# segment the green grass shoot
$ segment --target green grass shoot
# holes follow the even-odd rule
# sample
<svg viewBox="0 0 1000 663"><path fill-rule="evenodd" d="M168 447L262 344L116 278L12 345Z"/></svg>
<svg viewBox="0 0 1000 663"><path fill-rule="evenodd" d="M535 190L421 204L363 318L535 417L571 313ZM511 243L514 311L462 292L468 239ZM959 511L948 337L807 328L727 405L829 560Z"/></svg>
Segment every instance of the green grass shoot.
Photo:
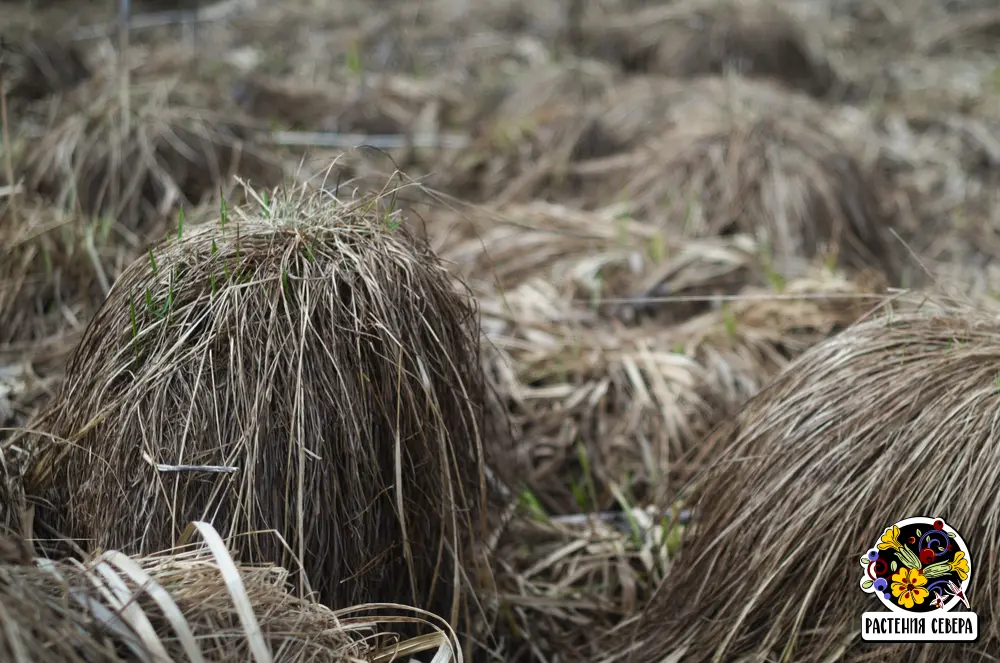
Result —
<svg viewBox="0 0 1000 663"><path fill-rule="evenodd" d="M722 313L725 332L730 339L735 339L737 335L737 321L731 307L728 302L722 303Z"/></svg>
<svg viewBox="0 0 1000 663"><path fill-rule="evenodd" d="M525 487L520 491L520 501L523 509L535 519L541 522L548 522L549 517L537 496L529 489Z"/></svg>
<svg viewBox="0 0 1000 663"><path fill-rule="evenodd" d="M220 225L223 232L225 231L227 220L228 213L227 204L220 187Z"/></svg>
<svg viewBox="0 0 1000 663"><path fill-rule="evenodd" d="M350 74L357 76L363 72L362 58L357 44L352 44L345 55L345 67Z"/></svg>
<svg viewBox="0 0 1000 663"><path fill-rule="evenodd" d="M599 510L599 505L596 493L596 485L593 478L592 469L585 445L583 444L582 440L578 440L577 445L577 451L578 459L583 473L584 487L586 488L593 510Z"/></svg>

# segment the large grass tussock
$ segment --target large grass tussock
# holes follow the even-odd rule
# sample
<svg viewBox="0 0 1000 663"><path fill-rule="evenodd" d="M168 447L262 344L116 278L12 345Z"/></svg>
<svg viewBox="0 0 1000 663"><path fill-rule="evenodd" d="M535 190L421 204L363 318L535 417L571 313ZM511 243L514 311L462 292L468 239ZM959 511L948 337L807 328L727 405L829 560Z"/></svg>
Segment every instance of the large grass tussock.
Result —
<svg viewBox="0 0 1000 663"><path fill-rule="evenodd" d="M50 493L55 503L67 505L67 534L131 553L153 553L175 545L187 520L208 519L226 536L241 535L233 545L240 561L267 561L306 571L297 577L301 589L311 587L328 606L377 601L405 601L457 620L462 587L475 580L471 541L484 540L489 494L484 442L493 422L479 361L478 329L469 300L459 294L432 254L413 241L377 197L340 201L327 194L288 193L230 213L166 241L126 269L80 342L58 400L37 425L69 443L45 443L28 489Z"/></svg>
<svg viewBox="0 0 1000 663"><path fill-rule="evenodd" d="M584 30L592 50L621 64L627 71L657 73L682 78L724 74L731 71L750 78L768 79L817 97L829 95L840 90L838 76L822 54L808 41L806 29L773 2L734 2L701 1L653 6L610 18L596 16Z"/></svg>
<svg viewBox="0 0 1000 663"><path fill-rule="evenodd" d="M783 373L709 440L704 454L714 462L691 496L698 523L642 619L632 661L791 660L809 662L836 660L927 661L974 660L996 649L1000 635L993 611L999 602L1000 568L989 551L998 544L997 496L1000 492L1000 442L998 438L1000 325L956 313L934 317L912 314L868 321L814 347ZM959 531L977 560L969 599L981 626L979 642L945 647L934 644L869 645L860 641L858 615L873 608L873 598L860 591L858 559L892 522L918 515L943 517Z"/></svg>
<svg viewBox="0 0 1000 663"><path fill-rule="evenodd" d="M258 132L246 121L222 111L212 112L194 106L184 88L175 83L131 86L126 99L120 96L116 78L96 79L74 92L60 107L56 124L27 153L24 165L26 186L59 206L72 206L91 216L110 215L130 231L148 232L180 206L193 206L235 185L232 176L237 174L264 188L281 183L280 163L260 144Z"/></svg>
<svg viewBox="0 0 1000 663"><path fill-rule="evenodd" d="M692 84L685 99L672 108L673 124L628 167L621 195L639 215L677 226L693 236L744 232L755 235L771 253L779 270L790 258L825 255L850 268L878 267L895 283L901 270L891 231L893 217L883 208L878 178L827 128L834 118L811 100L762 82L748 82L735 78L707 78Z"/></svg>
<svg viewBox="0 0 1000 663"><path fill-rule="evenodd" d="M6 27L0 33L0 77L3 83L3 89L11 100L29 102L38 100L53 94L71 89L90 76L90 69L83 53L74 45L48 35L40 30L20 31Z"/></svg>

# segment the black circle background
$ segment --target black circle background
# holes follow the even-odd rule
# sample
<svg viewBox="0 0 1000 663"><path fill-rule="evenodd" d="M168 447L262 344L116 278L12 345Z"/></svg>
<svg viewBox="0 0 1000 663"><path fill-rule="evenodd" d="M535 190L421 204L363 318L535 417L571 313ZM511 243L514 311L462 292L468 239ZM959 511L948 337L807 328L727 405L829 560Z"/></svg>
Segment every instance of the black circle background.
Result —
<svg viewBox="0 0 1000 663"><path fill-rule="evenodd" d="M934 598L933 589L937 589L947 602L953 597L944 590L949 579L957 586L961 587L961 580L956 571L951 571L948 575L930 579L924 587L928 588L929 594L921 604L914 604L913 608L908 609L898 603L897 597L893 596L890 600L899 608L914 613L929 612L936 609L932 604ZM925 522L916 522L901 526L898 538L899 543L908 548L919 558L920 540L929 531L934 531L938 534L946 534L949 530L947 525L940 531L933 530L933 519ZM885 560L884 573L875 573L876 577L883 577L888 584L886 591L892 593L892 577L901 567L906 566L897 556L897 551L893 549L882 550L878 548L879 558ZM968 551L963 551L955 539L949 537L950 551L938 551L938 539L931 538L928 543L934 549L937 556L931 564L953 561L956 553L960 551L964 552L967 560L969 556ZM891 570L891 564L895 560L897 565L896 571ZM909 543L912 536L914 543Z"/></svg>

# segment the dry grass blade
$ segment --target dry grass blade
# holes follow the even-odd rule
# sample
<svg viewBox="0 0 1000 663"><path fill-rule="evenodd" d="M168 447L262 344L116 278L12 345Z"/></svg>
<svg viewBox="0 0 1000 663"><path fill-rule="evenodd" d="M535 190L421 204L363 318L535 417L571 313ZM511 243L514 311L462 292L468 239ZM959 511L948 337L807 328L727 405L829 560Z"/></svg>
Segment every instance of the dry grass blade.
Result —
<svg viewBox="0 0 1000 663"><path fill-rule="evenodd" d="M208 523L197 521L190 524L205 541L215 560L228 590L231 596L242 626L250 645L250 649L255 663L272 663L272 656L265 641L237 567L229 554L225 543L214 528Z"/></svg>
<svg viewBox="0 0 1000 663"><path fill-rule="evenodd" d="M973 550L988 551L998 538L995 496L1000 488L997 452L998 375L1000 368L1000 325L971 311L945 307L941 313L898 313L866 322L814 347L793 364L709 440L703 453L715 459L691 495L698 523L636 633L635 660L659 660L676 655L686 661L751 660L781 656L798 661L927 660L988 657L1000 637L992 612L997 604L998 571L996 558L981 553L971 600L982 620L980 640L945 650L930 644L873 645L859 641L857 619L871 598L857 590L844 593L859 558L889 523L916 514L943 514L961 530ZM798 601L786 601L794 586Z"/></svg>
<svg viewBox="0 0 1000 663"><path fill-rule="evenodd" d="M156 603L163 615L177 635L181 646L190 663L205 663L205 659L192 631L182 612L167 590L157 583L153 579L136 561L117 551L109 551L101 554L101 559L118 568L133 582L144 589Z"/></svg>
<svg viewBox="0 0 1000 663"><path fill-rule="evenodd" d="M377 626L392 623L419 626L419 630L431 632L405 640L392 642L372 651L370 655L371 663L389 663L410 655L437 649L433 661L443 663L462 663L463 657L458 637L447 621L432 613L396 603L373 603L339 610L335 612L346 630L371 630ZM377 617L361 616L365 613L377 613ZM386 612L392 613L391 617L384 616Z"/></svg>
<svg viewBox="0 0 1000 663"><path fill-rule="evenodd" d="M454 638L441 640L441 629L429 619L410 617L406 606L379 606L394 615L354 622L327 608L295 597L289 591L287 571L278 567L237 567L213 527L202 524L199 531L215 544L172 555L131 559L114 550L82 563L25 558L17 549L17 539L3 539L0 548L0 613L4 617L0 637L0 656L15 663L140 663L273 661L277 663L386 663L399 657L386 657L385 652L394 647L402 651L419 649L393 632L397 625L406 623L431 634L417 637L454 647ZM247 632L248 617L257 627Z"/></svg>
<svg viewBox="0 0 1000 663"><path fill-rule="evenodd" d="M182 542L182 528L192 519L205 519L230 538L240 562L275 562L295 571L300 591L315 590L324 603L336 606L412 597L411 603L457 622L468 606L467 585L482 581L477 549L497 500L494 485L487 485L487 439L495 445L504 431L481 371L475 311L431 253L402 228L390 194L339 200L329 194L306 190L281 192L272 199L249 191L256 201L163 242L127 268L82 338L57 401L36 423L72 445L32 438L40 455L32 473L32 490L50 491L56 503L66 504L67 534L130 553L152 553Z"/></svg>

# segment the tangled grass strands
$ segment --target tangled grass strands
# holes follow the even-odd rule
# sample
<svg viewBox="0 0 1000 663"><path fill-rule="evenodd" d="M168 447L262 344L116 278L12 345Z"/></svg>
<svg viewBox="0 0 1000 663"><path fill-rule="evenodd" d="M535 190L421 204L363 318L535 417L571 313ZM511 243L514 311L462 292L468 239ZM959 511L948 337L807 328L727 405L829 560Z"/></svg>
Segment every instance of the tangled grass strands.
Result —
<svg viewBox="0 0 1000 663"><path fill-rule="evenodd" d="M753 660L783 656L796 661L926 660L988 657L1000 636L992 615L998 592L996 560L985 551L980 555L970 601L981 618L980 640L944 650L929 643L874 645L859 641L857 620L871 599L850 582L860 556L891 522L917 514L946 514L973 550L987 551L998 536L996 495L1000 487L996 465L1000 325L993 318L982 318L972 309L934 306L926 312L893 313L859 324L807 351L707 441L703 454L715 458L690 495L698 522L638 628L628 635L637 642L632 660L661 660L674 656L686 661ZM791 604L784 600L793 583L800 598ZM611 650L622 651L620 641Z"/></svg>
<svg viewBox="0 0 1000 663"><path fill-rule="evenodd" d="M195 205L234 188L233 174L239 174L264 189L281 183L281 168L278 159L258 144L258 134L251 124L227 113L199 110L187 104L183 85L133 85L128 92L128 109L123 109L114 77L95 79L74 92L62 106L59 121L26 155L24 167L27 187L60 207L74 206L91 216L109 215L129 231L152 235L179 206Z"/></svg>
<svg viewBox="0 0 1000 663"><path fill-rule="evenodd" d="M661 226L666 243L674 236L703 237L741 233L752 235L768 255L772 268L783 273L794 271L794 263L820 257L856 270L872 267L884 270L892 284L900 283L909 270L892 247L899 243L890 230L898 221L886 190L889 184L875 173L873 160L860 155L858 131L872 128L838 116L813 99L764 81L748 81L739 77L705 78L685 83L654 77L631 80L582 107L559 107L606 138L607 150L596 153L575 152L570 141L547 153L565 155L558 163L538 158L524 164L500 150L488 170L456 162L450 185L472 196L467 187L503 171L504 192L494 191L496 205L542 199L557 200L602 213L614 209L619 217L627 216ZM514 142L516 156L529 154L537 143L524 136ZM848 142L842 136L849 133L856 137ZM621 218L607 224L617 227ZM471 147L467 155L481 152Z"/></svg>
<svg viewBox="0 0 1000 663"><path fill-rule="evenodd" d="M501 607L497 633L505 661L591 661L597 652L595 646L604 634L637 611L648 599L664 574L682 529L656 518L650 511L622 503L624 528L591 517L570 525L548 517L537 504L526 497L522 502L522 508L501 540L497 574L502 580L499 597Z"/></svg>
<svg viewBox="0 0 1000 663"><path fill-rule="evenodd" d="M1000 10L993 8L984 8L980 10L966 11L951 15L950 20L942 21L931 30L917 32L917 49L926 55L937 56L965 49L992 52L995 48L995 35L1000 26Z"/></svg>
<svg viewBox="0 0 1000 663"><path fill-rule="evenodd" d="M6 627L0 631L0 655L13 662L140 663L159 661L189 661L193 663L298 663L310 660L325 663L380 663L398 659L387 651L410 652L440 646L457 653L444 661L462 661L455 636L434 623L436 619L400 605L375 606L392 616L352 619L346 615L371 609L365 605L338 611L292 595L287 570L273 566L242 566L235 563L225 546L197 546L175 554L132 558L112 549L79 562L30 557L17 537L0 538L0 610ZM404 624L424 633L410 640L401 638L396 631ZM197 527L207 538L222 543L217 532L209 525L200 522Z"/></svg>
<svg viewBox="0 0 1000 663"><path fill-rule="evenodd" d="M568 302L545 275L522 283L499 297L482 299L483 327L496 350L489 372L510 407L519 438L518 461L527 467L522 482L535 494L543 507L553 513L600 511L618 504L609 486L628 475L637 503L662 503L698 469L690 460L697 441L754 394L790 361L810 345L854 323L879 303L870 283L856 282L825 270L815 270L807 276L787 281L777 293L774 287L746 288L727 302L684 323L667 327L655 322L629 328L601 317L596 310Z"/></svg>
<svg viewBox="0 0 1000 663"><path fill-rule="evenodd" d="M166 549L181 542L181 525L194 518L210 520L227 538L250 532L233 543L240 562L276 562L294 571L300 592L314 590L326 605L338 606L413 597L410 603L459 624L473 590L490 572L475 542L485 540L498 489L487 480L488 440L495 445L504 429L482 376L475 311L430 252L412 240L387 201L369 197L342 200L306 189L267 196L251 192L257 203L224 212L216 223L200 225L162 243L127 268L85 334L67 370L67 380L53 406L41 415L37 426L73 443L68 446L28 437L40 454L31 474L31 488L65 505L66 535L138 555Z"/></svg>
<svg viewBox="0 0 1000 663"><path fill-rule="evenodd" d="M26 542L33 537L34 532L32 527L33 513L29 506L23 483L23 473L28 455L23 449L3 445L0 449L0 540L6 541L5 537L9 537L11 541L0 545L0 557L12 546L18 549L31 548ZM0 431L0 435L7 436L7 431ZM1 418L0 423L4 423Z"/></svg>
<svg viewBox="0 0 1000 663"><path fill-rule="evenodd" d="M280 77L255 74L240 79L233 84L231 94L233 100L251 116L272 121L291 130L309 130L368 135L391 135L408 134L429 112L432 125L439 124L443 116L462 102L451 88L437 81L387 75L367 78L363 81L353 79L322 81L307 85Z"/></svg>
<svg viewBox="0 0 1000 663"><path fill-rule="evenodd" d="M617 206L588 211L538 201L523 205L509 205L502 207L468 206L429 231L440 238L438 254L451 265L451 269L484 298L494 297L496 290L505 291L538 278L546 279L566 301L595 308L603 315L633 324L640 318L655 316L662 322L680 322L706 310L713 295L724 294L734 295L747 285L765 285L805 275L810 265L801 260L779 275L767 264L752 236L736 235L695 239L666 233L651 223L630 218Z"/></svg>
<svg viewBox="0 0 1000 663"><path fill-rule="evenodd" d="M439 253L466 282L483 295L510 288L540 275L549 275L555 283L563 284L562 292L567 298L585 300L596 294L611 295L624 293L628 286L630 273L641 270L651 259L659 240L658 230L653 225L621 218L615 209L584 212L560 205L536 202L523 205L469 207L458 211L453 222L457 229L448 228L450 238L442 243Z"/></svg>

